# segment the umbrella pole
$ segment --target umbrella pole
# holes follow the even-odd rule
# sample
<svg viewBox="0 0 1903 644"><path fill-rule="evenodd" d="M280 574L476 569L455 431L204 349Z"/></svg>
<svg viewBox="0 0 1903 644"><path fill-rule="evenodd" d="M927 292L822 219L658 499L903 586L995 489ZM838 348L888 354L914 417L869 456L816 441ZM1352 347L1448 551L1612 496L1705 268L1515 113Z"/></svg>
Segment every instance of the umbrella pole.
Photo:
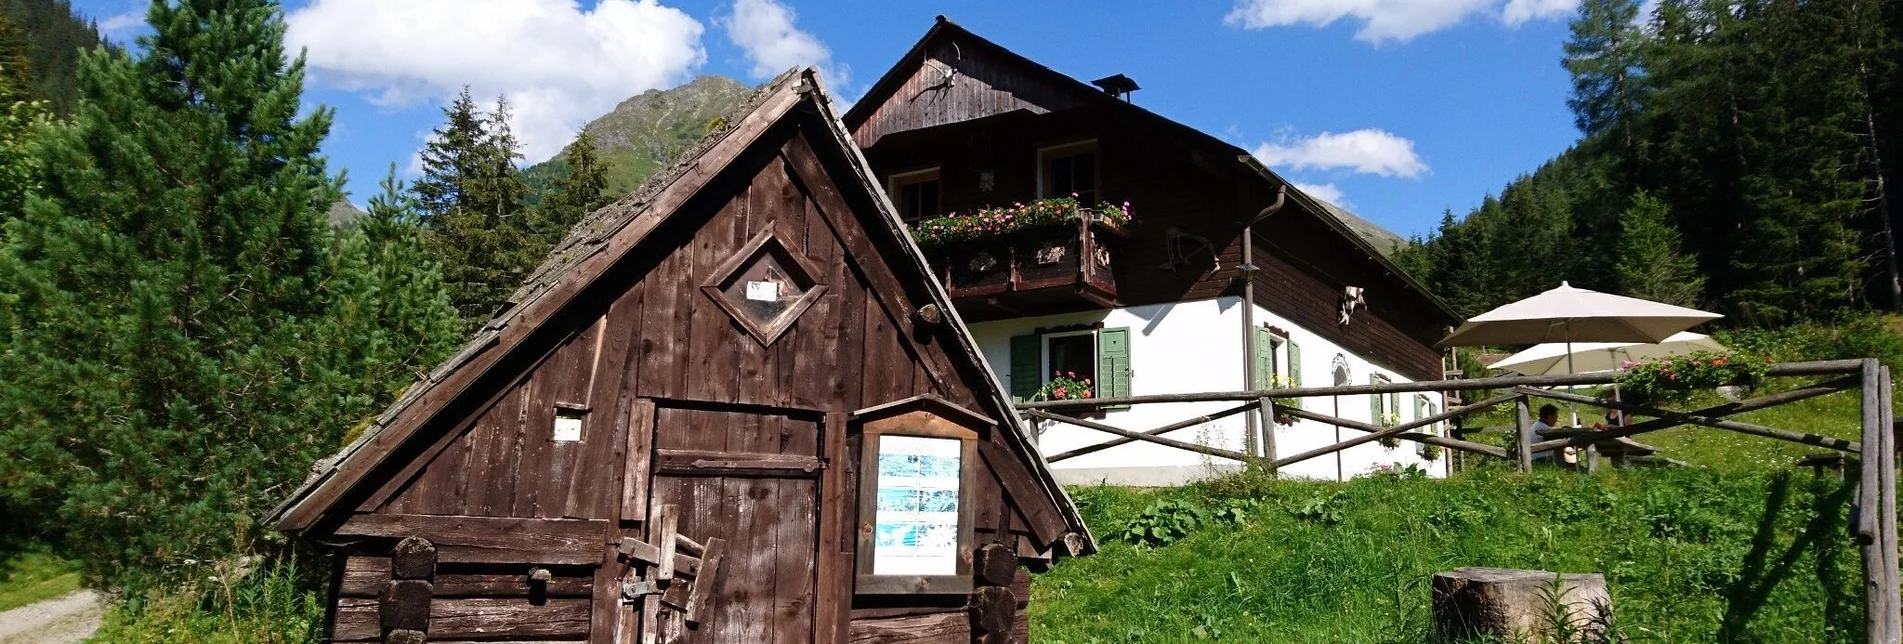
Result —
<svg viewBox="0 0 1903 644"><path fill-rule="evenodd" d="M1571 318L1566 319L1566 333L1567 337L1566 346L1567 374L1572 376L1575 372L1574 366L1572 332ZM1577 407L1575 403L1569 403L1572 425L1574 427L1579 427L1579 420L1577 412Z"/></svg>

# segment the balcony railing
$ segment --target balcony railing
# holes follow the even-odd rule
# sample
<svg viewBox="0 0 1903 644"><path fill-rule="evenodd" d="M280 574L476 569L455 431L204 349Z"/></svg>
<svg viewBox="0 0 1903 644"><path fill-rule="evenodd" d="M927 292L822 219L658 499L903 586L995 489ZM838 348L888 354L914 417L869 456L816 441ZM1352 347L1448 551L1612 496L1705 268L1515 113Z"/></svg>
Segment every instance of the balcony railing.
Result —
<svg viewBox="0 0 1903 644"><path fill-rule="evenodd" d="M1034 315L1117 306L1117 288L1112 269L1121 243L1128 238L1127 207L1082 208L1067 199L1042 201L1028 206L989 210L951 223L965 228L947 232L945 218L922 222L915 232L962 315L977 320Z"/></svg>

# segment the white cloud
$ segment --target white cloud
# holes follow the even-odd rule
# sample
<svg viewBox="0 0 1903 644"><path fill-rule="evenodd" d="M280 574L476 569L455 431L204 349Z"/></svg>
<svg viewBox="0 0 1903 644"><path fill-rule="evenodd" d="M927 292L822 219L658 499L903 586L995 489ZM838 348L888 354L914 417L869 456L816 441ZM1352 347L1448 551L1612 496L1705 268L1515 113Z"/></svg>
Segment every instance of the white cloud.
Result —
<svg viewBox="0 0 1903 644"><path fill-rule="evenodd" d="M1430 170L1416 152L1412 141L1380 129L1362 129L1343 133L1323 133L1312 137L1261 143L1253 151L1254 156L1266 165L1273 167L1284 166L1296 170L1316 169L1323 170L1347 169L1357 173L1373 174L1385 177L1419 177Z"/></svg>
<svg viewBox="0 0 1903 644"><path fill-rule="evenodd" d="M1569 18L1577 13L1580 0L1509 0L1501 13L1501 20L1509 26L1516 27L1524 23L1535 20L1562 18Z"/></svg>
<svg viewBox="0 0 1903 644"><path fill-rule="evenodd" d="M354 91L370 93L371 102L393 108L443 101L467 85L481 103L505 96L514 111L513 125L528 161L550 157L571 139L577 128L633 94L679 83L704 62L703 26L685 13L652 0L603 0L586 12L570 0L315 0L288 15L287 41L291 48L306 48L315 81Z"/></svg>
<svg viewBox="0 0 1903 644"><path fill-rule="evenodd" d="M732 13L724 22L729 41L742 49L751 65L750 74L757 79L771 78L793 67L813 66L820 69L823 82L831 93L841 92L848 79L848 68L833 64L830 50L814 36L797 28L797 17L790 7L775 0L736 0Z"/></svg>
<svg viewBox="0 0 1903 644"><path fill-rule="evenodd" d="M1363 23L1355 38L1377 44L1386 41L1404 42L1424 34L1451 27L1474 15L1492 15L1509 26L1517 26L1530 20L1567 16L1577 5L1578 0L1505 0L1503 8L1501 0L1235 0L1235 5L1224 21L1230 26L1251 29L1299 25L1323 27L1340 20L1352 18Z"/></svg>
<svg viewBox="0 0 1903 644"><path fill-rule="evenodd" d="M147 12L143 8L111 16L99 22L97 26L100 31L112 39L126 40L145 26Z"/></svg>
<svg viewBox="0 0 1903 644"><path fill-rule="evenodd" d="M1301 191L1317 199L1331 203L1344 208L1350 207L1352 204L1345 199L1341 190L1334 183L1314 184L1297 182L1293 185Z"/></svg>

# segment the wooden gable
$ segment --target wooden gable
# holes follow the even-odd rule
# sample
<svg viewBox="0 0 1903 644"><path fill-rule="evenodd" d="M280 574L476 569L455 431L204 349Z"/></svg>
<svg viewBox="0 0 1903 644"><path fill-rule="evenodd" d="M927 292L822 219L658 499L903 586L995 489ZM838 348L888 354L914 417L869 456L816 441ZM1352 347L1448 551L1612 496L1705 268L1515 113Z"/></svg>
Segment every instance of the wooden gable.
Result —
<svg viewBox="0 0 1903 644"><path fill-rule="evenodd" d="M1023 59L964 30L941 16L932 29L892 68L873 85L845 118L859 148L870 148L888 134L962 122L1018 111L1042 114L1085 106L1105 98L1102 92L1069 82L1053 82L1062 76L1035 64L1026 66Z"/></svg>
<svg viewBox="0 0 1903 644"><path fill-rule="evenodd" d="M513 638L599 640L614 624L630 543L657 538L663 524L697 546L696 565L711 572L718 540L728 574L751 580L781 580L774 598L791 617L766 623L789 633L831 633L848 622L858 478L856 411L923 400L995 421L974 447L982 469L969 490L977 539L1025 553L1085 554L1094 547L1068 498L1050 477L956 314L920 315L920 308L951 309L852 147L809 71L783 77L762 91L742 117L656 183L586 219L499 317L465 351L411 390L365 436L327 463L275 515L277 526L328 541L357 541L344 573L390 580L392 539L427 538L435 560L460 574L487 574L485 566L530 566L576 599L517 606L518 594L496 600L550 623L502 633ZM379 584L342 583L334 623L337 641L373 640L392 627L377 625ZM746 301L755 282L787 295L785 307L757 309ZM730 615L707 641L728 641L753 623ZM706 600L734 611L740 600L722 594ZM477 628L465 636L504 636Z"/></svg>

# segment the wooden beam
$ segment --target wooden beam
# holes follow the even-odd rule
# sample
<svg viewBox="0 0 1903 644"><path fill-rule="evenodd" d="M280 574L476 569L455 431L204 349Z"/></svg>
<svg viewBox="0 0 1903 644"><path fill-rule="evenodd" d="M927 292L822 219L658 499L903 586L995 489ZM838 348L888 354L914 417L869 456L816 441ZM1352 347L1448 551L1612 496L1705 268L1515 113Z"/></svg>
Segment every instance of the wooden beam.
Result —
<svg viewBox="0 0 1903 644"><path fill-rule="evenodd" d="M1515 391L1531 396L1618 410L1631 414L1650 416L1677 421L1683 424L1694 424L1796 443L1818 446L1858 454L1862 449L1858 442L1817 434L1808 434L1735 421L1723 420L1719 418L1650 407L1631 403L1605 400L1594 397L1518 386Z"/></svg>
<svg viewBox="0 0 1903 644"><path fill-rule="evenodd" d="M1559 386L1612 384L1617 376L1602 373L1546 376L1513 376L1484 378L1242 391L1163 394L1092 399L1037 401L1015 404L1016 409L1069 410L1089 410L1105 407L1152 403L1215 402L1233 402L1252 401L1263 397L1284 398L1322 397L1382 393L1444 392L1510 388L1520 386L1550 387ZM1767 375L1781 377L1854 374L1860 363L1856 359L1773 364Z"/></svg>
<svg viewBox="0 0 1903 644"><path fill-rule="evenodd" d="M440 559L449 562L601 565L610 522L601 520L533 519L458 516L359 514L349 518L335 531L336 535L400 539L411 537L425 538L435 545Z"/></svg>
<svg viewBox="0 0 1903 644"><path fill-rule="evenodd" d="M1852 376L1810 386L1733 403L1727 403L1686 413L1686 414L1715 418L1753 411L1838 392L1858 385L1859 376ZM1593 435L1554 439L1533 444L1534 451L1541 451L1569 445L1583 445L1593 442L1631 436L1678 426L1685 422L1669 419L1654 419Z"/></svg>
<svg viewBox="0 0 1903 644"><path fill-rule="evenodd" d="M1134 440L1144 441L1202 454L1244 462L1249 462L1255 459L1249 454L1177 440L1070 417L1053 414L1037 410L1026 411L1026 416L1035 419L1056 421L1114 434Z"/></svg>
<svg viewBox="0 0 1903 644"><path fill-rule="evenodd" d="M1153 437L1172 431L1197 425L1236 414L1246 412L1256 407L1256 403L1252 401L1246 404L1156 428L1143 433ZM1137 440L1125 437L1083 447L1047 457L1046 462L1053 463L1131 443Z"/></svg>
<svg viewBox="0 0 1903 644"><path fill-rule="evenodd" d="M1880 506L1878 552L1884 556L1884 579L1880 586L1885 606L1883 613L1886 617L1885 642L1895 644L1903 639L1903 588L1899 587L1899 551L1897 519L1896 451L1894 425L1893 391L1889 367L1881 366L1878 389L1881 418L1877 434L1881 441L1881 449L1872 450L1867 462L1874 462L1879 471L1881 501Z"/></svg>

